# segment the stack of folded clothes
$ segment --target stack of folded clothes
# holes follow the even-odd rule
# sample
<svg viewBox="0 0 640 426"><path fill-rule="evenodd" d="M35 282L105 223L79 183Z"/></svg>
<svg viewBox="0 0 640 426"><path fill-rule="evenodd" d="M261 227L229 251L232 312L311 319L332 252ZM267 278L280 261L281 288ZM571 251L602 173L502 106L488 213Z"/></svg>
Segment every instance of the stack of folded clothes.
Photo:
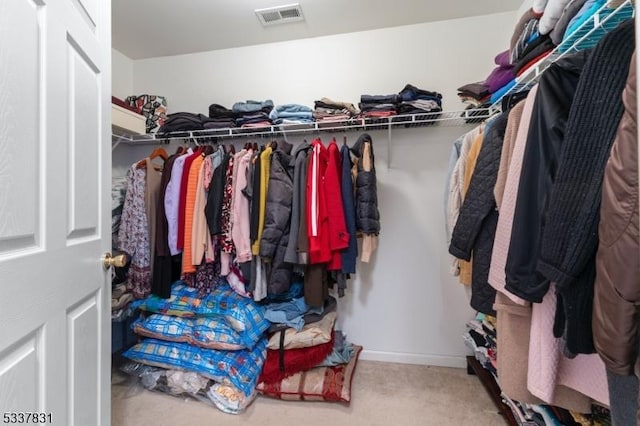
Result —
<svg viewBox="0 0 640 426"><path fill-rule="evenodd" d="M359 104L359 107L361 111L361 116L365 118L380 118L389 117L397 114L397 105L402 102L401 96L397 94L392 94L390 95L361 95L361 100Z"/></svg>
<svg viewBox="0 0 640 426"><path fill-rule="evenodd" d="M232 110L236 115L236 125L239 127L249 128L260 127L266 127L272 125L269 115L272 110L274 105L272 100L258 101L249 100L245 102L237 102L233 105Z"/></svg>
<svg viewBox="0 0 640 426"><path fill-rule="evenodd" d="M235 121L237 116L234 112L221 105L213 103L209 107L209 117L208 128L229 128L236 127Z"/></svg>
<svg viewBox="0 0 640 426"><path fill-rule="evenodd" d="M334 101L328 98L324 97L315 101L315 108L313 114L314 119L319 123L334 123L338 121L345 121L360 113L360 111L353 104L339 101Z"/></svg>
<svg viewBox="0 0 640 426"><path fill-rule="evenodd" d="M420 89L412 85L408 84L398 93L402 101L397 105L396 110L399 114L419 114L441 112L442 110L442 95L437 92Z"/></svg>
<svg viewBox="0 0 640 426"><path fill-rule="evenodd" d="M497 377L497 348L496 321L495 317L478 313L475 319L467 322L467 333L463 336L466 346L473 351L475 357L483 367Z"/></svg>
<svg viewBox="0 0 640 426"><path fill-rule="evenodd" d="M199 114L184 112L179 112L177 113L169 114L166 121L157 133L161 135L174 132L197 131L199 130L216 129L230 127L227 121L221 121L215 118L210 118L203 114Z"/></svg>
<svg viewBox="0 0 640 426"><path fill-rule="evenodd" d="M487 85L483 82L477 82L475 83L469 83L458 88L458 96L463 103L472 107L473 108L481 108L489 103L491 94Z"/></svg>
<svg viewBox="0 0 640 426"><path fill-rule="evenodd" d="M269 115L270 120L276 125L299 124L307 124L313 122L313 111L309 107L297 104L287 104L283 105L280 105L272 109Z"/></svg>
<svg viewBox="0 0 640 426"><path fill-rule="evenodd" d="M202 117L206 118L204 115L185 112L179 112L177 113L169 114L164 124L158 129L158 134L162 134L174 132L200 130L204 129Z"/></svg>
<svg viewBox="0 0 640 426"><path fill-rule="evenodd" d="M322 308L309 308L305 303L301 284L298 297L285 302L277 302L266 305L266 318L273 323L268 332L267 355L257 388L263 395L284 399L337 401L348 402L350 398L348 385L361 347L349 343L342 332L334 329L336 318L336 299L329 297ZM338 373L345 383L335 383L327 378L333 377Z"/></svg>

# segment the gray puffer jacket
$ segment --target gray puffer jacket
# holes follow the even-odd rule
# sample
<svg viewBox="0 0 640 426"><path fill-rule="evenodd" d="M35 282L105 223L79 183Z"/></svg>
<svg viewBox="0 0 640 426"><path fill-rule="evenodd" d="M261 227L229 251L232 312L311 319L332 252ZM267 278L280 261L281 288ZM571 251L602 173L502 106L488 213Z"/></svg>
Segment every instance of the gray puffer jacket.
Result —
<svg viewBox="0 0 640 426"><path fill-rule="evenodd" d="M267 294L278 294L288 290L292 279L292 265L284 261L286 251L289 238L293 195L293 167L291 167L291 144L281 141L272 156L267 193L264 228L260 243L260 256L268 263L267 274Z"/></svg>
<svg viewBox="0 0 640 426"><path fill-rule="evenodd" d="M357 163L358 171L356 182L356 223L357 231L367 234L379 234L380 228L380 217L378 208L377 193L377 183L374 160L375 160L371 136L365 132L358 139L351 150L358 159ZM371 166L368 172L363 166L364 160L370 161ZM364 157L368 152L368 158Z"/></svg>

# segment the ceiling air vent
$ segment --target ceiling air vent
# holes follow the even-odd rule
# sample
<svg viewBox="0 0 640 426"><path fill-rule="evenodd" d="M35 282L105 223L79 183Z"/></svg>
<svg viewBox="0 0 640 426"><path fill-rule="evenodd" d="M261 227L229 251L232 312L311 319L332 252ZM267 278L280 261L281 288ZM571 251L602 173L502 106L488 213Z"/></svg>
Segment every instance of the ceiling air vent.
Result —
<svg viewBox="0 0 640 426"><path fill-rule="evenodd" d="M261 9L256 9L255 12L263 26L267 26L303 21L304 17L300 5L297 3L287 5Z"/></svg>

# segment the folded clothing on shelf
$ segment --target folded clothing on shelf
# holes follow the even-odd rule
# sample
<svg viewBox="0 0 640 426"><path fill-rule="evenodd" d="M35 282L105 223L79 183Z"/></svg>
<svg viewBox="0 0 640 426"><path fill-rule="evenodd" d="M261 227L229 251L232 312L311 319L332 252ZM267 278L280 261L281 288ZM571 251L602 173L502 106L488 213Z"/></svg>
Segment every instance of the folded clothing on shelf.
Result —
<svg viewBox="0 0 640 426"><path fill-rule="evenodd" d="M494 59L495 64L497 65L487 77L484 83L488 88L490 93L494 93L497 91L510 81L514 79L513 66L510 62L509 57L509 51L505 51L496 55Z"/></svg>
<svg viewBox="0 0 640 426"><path fill-rule="evenodd" d="M314 102L314 106L315 108L314 113L322 112L328 114L344 114L348 116L352 116L356 115L360 113L359 109L351 103L339 101L335 101L330 99L326 97L321 98L321 99Z"/></svg>
<svg viewBox="0 0 640 426"><path fill-rule="evenodd" d="M282 124L305 124L313 122L313 110L309 107L297 104L283 104L285 105L280 105L271 110L269 117L273 123L277 125Z"/></svg>

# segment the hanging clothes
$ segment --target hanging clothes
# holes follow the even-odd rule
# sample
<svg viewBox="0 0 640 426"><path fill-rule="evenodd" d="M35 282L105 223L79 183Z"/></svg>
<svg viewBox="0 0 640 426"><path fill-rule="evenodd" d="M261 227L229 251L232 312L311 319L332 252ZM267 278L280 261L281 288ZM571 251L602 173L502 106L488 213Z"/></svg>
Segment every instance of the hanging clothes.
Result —
<svg viewBox="0 0 640 426"><path fill-rule="evenodd" d="M242 263L251 261L250 221L250 201L245 192L245 188L250 184L248 177L250 163L254 153L252 149L242 151L236 155L235 162L236 166L234 184L234 196L232 210L232 238L236 250L237 262Z"/></svg>
<svg viewBox="0 0 640 426"><path fill-rule="evenodd" d="M203 160L197 177L196 190L193 212L193 221L191 235L191 253L192 251L191 264L195 267L203 263L208 263L215 260L214 246L207 223L205 212L207 195L206 190L212 173L213 163L211 156L206 156Z"/></svg>
<svg viewBox="0 0 640 426"><path fill-rule="evenodd" d="M264 227L265 213L268 187L269 181L271 158L273 151L273 147L269 146L260 154L259 162L260 160L259 177L259 195L258 211L253 213L257 215L257 231L256 238L252 246L252 251L254 255L259 255L261 238Z"/></svg>
<svg viewBox="0 0 640 426"><path fill-rule="evenodd" d="M595 352L591 327L595 257L598 241L597 233L603 176L607 160L624 108L621 95L627 79L629 66L635 44L634 21L627 21L606 35L598 44L586 64L578 85L567 126L567 131L560 155L560 166L550 196L546 225L543 231L537 268L544 277L556 283L559 295L559 309L554 331L557 338L563 335L568 350L573 354Z"/></svg>
<svg viewBox="0 0 640 426"><path fill-rule="evenodd" d="M175 154L166 159L163 169L159 190L159 195L156 212L156 222L157 226L156 231L155 244L154 265L152 271L152 276L151 293L162 298L166 298L170 297L171 284L179 277L179 267L177 271L170 252L168 241L168 224L165 203L166 192L172 173L173 166L179 155Z"/></svg>
<svg viewBox="0 0 640 426"><path fill-rule="evenodd" d="M464 173L461 192L463 202L467 195L468 189L477 163L477 159L483 144L484 136L484 131L478 134L473 141L466 157L466 163L464 167ZM459 259L459 280L461 284L468 286L472 285L472 258L467 260ZM453 236L453 228L452 230L452 238ZM456 222L456 224L459 217L459 214Z"/></svg>
<svg viewBox="0 0 640 426"><path fill-rule="evenodd" d="M531 118L539 85L535 85L530 91L525 101L515 106L509 117L509 124L518 121L517 135L511 149L511 158L509 162L503 189L500 176L504 175L502 157L494 194L497 190L502 194L495 198L503 200L498 204L499 215L491 261L488 281L497 291L501 292L515 304L524 305L529 303L505 289L506 278L505 270L512 233L512 229L521 171L523 166L523 159ZM518 105L523 105L521 114L518 120L519 110ZM508 143L505 133L505 145Z"/></svg>
<svg viewBox="0 0 640 426"><path fill-rule="evenodd" d="M192 247L194 216L194 210L196 202L198 180L204 159L201 152L197 152L191 163L188 167L188 172L187 183L185 188L184 225L182 268L182 274L193 273L196 269L193 260Z"/></svg>
<svg viewBox="0 0 640 426"><path fill-rule="evenodd" d="M329 145L327 149L328 158L327 165L323 181L326 200L328 224L329 241L329 245L331 253L331 258L328 263L327 270L332 271L341 271L342 267L342 250L349 247L350 236L347 230L345 218L345 213L342 198L342 194L341 179L342 171L340 151L334 139Z"/></svg>
<svg viewBox="0 0 640 426"><path fill-rule="evenodd" d="M165 192L165 210L167 218L168 228L168 244L171 255L175 256L182 252L178 247L178 230L180 198L181 183L184 170L184 164L186 160L193 152L190 147L185 154L181 155L175 160L173 164L171 176Z"/></svg>
<svg viewBox="0 0 640 426"><path fill-rule="evenodd" d="M488 284L488 277L498 217L493 192L497 178L500 159L508 118L508 112L503 112L495 118L492 122L487 124L476 166L473 172L467 193L454 229L449 250L452 255L464 260L469 260L473 252L472 285L471 307L481 312L495 316L493 305L495 299L495 289Z"/></svg>
<svg viewBox="0 0 640 426"><path fill-rule="evenodd" d="M345 143L340 150L342 170L341 173L341 194L347 231L349 238L349 244L342 252L342 272L346 274L352 274L356 272L356 264L358 253L356 234L356 214L354 194L354 185L351 172L353 165L349 148Z"/></svg>
<svg viewBox="0 0 640 426"><path fill-rule="evenodd" d="M146 176L146 169L138 168L135 162L129 170L127 176L127 188L119 233L120 249L131 255L131 263L128 274L127 288L132 290L135 298L143 298L149 295L151 289L150 280L151 276L150 261L151 254L145 200Z"/></svg>
<svg viewBox="0 0 640 426"><path fill-rule="evenodd" d="M596 278L594 286L594 309L593 328L595 348L611 372L620 375L629 375L640 372L640 358L638 352L639 341L638 336L640 319L637 309L640 298L640 232L638 228L638 170L636 78L635 54L632 58L627 81L622 97L625 110L618 126L617 132L605 170L602 192L602 200L598 230L599 242L596 257Z"/></svg>
<svg viewBox="0 0 640 426"><path fill-rule="evenodd" d="M351 150L355 155L357 159L357 163L356 190L355 194L356 204L356 223L357 231L363 234L362 256L361 259L364 263L368 263L377 246L377 237L380 231L380 215L378 209L377 186L377 181L375 169L375 160L371 136L365 133L358 138Z"/></svg>
<svg viewBox="0 0 640 426"><path fill-rule="evenodd" d="M306 163L311 146L305 139L293 152L289 166L293 168L293 190L291 220L291 224L285 257L285 261L294 265L307 263L300 258L298 250L298 238L300 230L301 217L306 214L306 203L304 203L306 191L306 175L307 177Z"/></svg>
<svg viewBox="0 0 640 426"><path fill-rule="evenodd" d="M191 174L190 173L193 162L201 155L201 150L200 148L185 159L182 176L180 184L178 220L177 248L183 251L185 243L185 225L187 209L187 195L189 195L187 189ZM184 262L183 267L184 269Z"/></svg>
<svg viewBox="0 0 640 426"><path fill-rule="evenodd" d="M291 154L292 145L281 140L272 155L269 170L264 223L263 231L260 240L260 249L259 253L261 260L267 264L267 294L279 294L287 291L292 281L292 265L284 260L290 232L293 195L293 170L291 166Z"/></svg>

